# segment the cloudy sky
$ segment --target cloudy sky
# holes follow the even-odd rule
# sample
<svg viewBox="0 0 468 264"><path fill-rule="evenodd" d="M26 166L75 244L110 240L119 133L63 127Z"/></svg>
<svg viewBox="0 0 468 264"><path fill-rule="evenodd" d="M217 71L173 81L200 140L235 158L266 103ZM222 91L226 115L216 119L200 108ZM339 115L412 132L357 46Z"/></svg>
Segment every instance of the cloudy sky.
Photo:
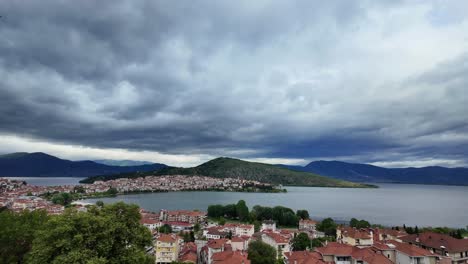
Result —
<svg viewBox="0 0 468 264"><path fill-rule="evenodd" d="M468 1L396 1L392 0L346 1L143 1L86 1L13 0L0 2L0 153L41 151L69 159L101 158L146 160L182 166L195 165L220 155L273 163L303 164L317 159L333 159L389 166L423 166L427 165L468 166L468 11Z"/></svg>

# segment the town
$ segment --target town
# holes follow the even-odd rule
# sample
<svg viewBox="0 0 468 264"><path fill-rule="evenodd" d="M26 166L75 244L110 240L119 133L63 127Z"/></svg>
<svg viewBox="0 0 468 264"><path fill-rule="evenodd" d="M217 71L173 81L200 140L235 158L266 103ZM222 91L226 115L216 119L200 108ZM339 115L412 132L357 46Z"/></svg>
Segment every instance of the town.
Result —
<svg viewBox="0 0 468 264"><path fill-rule="evenodd" d="M173 176L151 176L136 178L121 178L113 180L103 181L97 181L91 184L52 186L40 186L30 185L23 181L15 180L4 178L0 178L0 207L6 207L14 211L26 209L33 210L40 209L44 209L53 214L61 213L65 209L64 204L56 204L43 197L53 197L54 194L60 194L64 193L75 194L73 199L81 199L91 197L102 197L110 195L143 192L162 192L185 191L235 191L258 192L278 192L282 190L271 184L240 179L228 178L221 179L201 176L185 176L175 175Z"/></svg>
<svg viewBox="0 0 468 264"><path fill-rule="evenodd" d="M298 210L295 214L291 209L279 206L272 208L259 206L255 206L249 211L243 200L236 204L209 206L207 212L188 210L161 210L155 213L140 208L140 223L150 231L153 239L153 245L146 248L146 252L154 257L156 263L185 263L208 264L251 263L322 264L449 264L468 263L468 239L456 238L446 234L431 231L415 232L406 232L405 227L392 227L372 226L367 222L354 219L348 224L337 225L332 219L324 219L320 222L310 219L309 214L306 210ZM96 205L80 201L75 201L66 207L38 197L48 192L76 192L76 186L31 186L19 181L0 179L0 207L16 212L44 210L50 215L60 215L66 210L75 210L85 212ZM206 177L190 177L190 185L184 177L174 176L148 178L143 179L123 179L86 185L82 185L85 193L105 192L114 187L119 193L137 190L154 191L170 191L216 189L234 190L240 186L261 184L230 179L219 180ZM258 254L266 254L270 248L270 260L263 262L256 260Z"/></svg>

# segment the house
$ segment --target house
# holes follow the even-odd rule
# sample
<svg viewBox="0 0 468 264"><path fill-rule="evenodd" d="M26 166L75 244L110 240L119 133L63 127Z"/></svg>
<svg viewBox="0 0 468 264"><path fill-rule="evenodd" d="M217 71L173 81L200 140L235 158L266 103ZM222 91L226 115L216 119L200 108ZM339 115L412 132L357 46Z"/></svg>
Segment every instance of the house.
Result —
<svg viewBox="0 0 468 264"><path fill-rule="evenodd" d="M181 210L167 211L169 210L161 210L160 213L160 220L162 221L177 222L184 222L193 224L200 223L204 222L206 219L206 213L204 212L195 211Z"/></svg>
<svg viewBox="0 0 468 264"><path fill-rule="evenodd" d="M424 249L427 249L433 253L443 256L452 257L452 264L464 263L468 263L468 239L457 239L452 237L448 235L431 232L423 232L425 233L407 235L401 238L402 241L411 244L416 245Z"/></svg>
<svg viewBox="0 0 468 264"><path fill-rule="evenodd" d="M346 244L334 242L329 242L326 246L315 249L319 253L320 253L323 259L326 263L347 264L394 264L391 260L382 254L372 250L371 248L360 248L356 246L353 246Z"/></svg>
<svg viewBox="0 0 468 264"><path fill-rule="evenodd" d="M141 218L140 223L151 230L155 230L160 226L160 222L156 220L148 218Z"/></svg>
<svg viewBox="0 0 468 264"><path fill-rule="evenodd" d="M248 245L250 241L250 237L248 236L233 236L231 240L231 246L233 251L244 251L248 250Z"/></svg>
<svg viewBox="0 0 468 264"><path fill-rule="evenodd" d="M359 247L372 246L373 244L374 238L372 229L359 229L351 227L339 227L341 228L337 228L336 234L337 240L338 242L346 244L353 246L361 246Z"/></svg>
<svg viewBox="0 0 468 264"><path fill-rule="evenodd" d="M261 230L259 231L267 231L265 230L272 231L276 231L276 222L272 220L266 220L262 222Z"/></svg>
<svg viewBox="0 0 468 264"><path fill-rule="evenodd" d="M234 235L239 236L246 236L250 237L254 234L255 230L254 225L240 224L235 227L235 230Z"/></svg>
<svg viewBox="0 0 468 264"><path fill-rule="evenodd" d="M278 253L280 252L283 254L291 251L291 236L278 233L274 232L262 232L261 239L264 243L268 244L274 248L275 248Z"/></svg>
<svg viewBox="0 0 468 264"><path fill-rule="evenodd" d="M383 243L379 242L375 243L372 247L375 249L394 263L403 264L433 264L438 263L440 257L433 253L428 250L420 248L414 245L409 244L391 240L388 240Z"/></svg>
<svg viewBox="0 0 468 264"><path fill-rule="evenodd" d="M174 234L161 234L157 236L155 243L155 251L156 263L170 263L178 259L179 249L179 238Z"/></svg>
<svg viewBox="0 0 468 264"><path fill-rule="evenodd" d="M241 251L223 251L225 252L220 252L213 254L212 259L212 263L215 264L249 264L251 263L249 259L248 260L248 256L247 252Z"/></svg>
<svg viewBox="0 0 468 264"><path fill-rule="evenodd" d="M229 233L224 231L224 228L219 226L214 226L203 230L203 236L204 236L209 240L225 238L227 237Z"/></svg>
<svg viewBox="0 0 468 264"><path fill-rule="evenodd" d="M313 220L309 219L301 219L299 222L299 230L302 231L310 231L315 232L316 230L316 226L317 222Z"/></svg>
<svg viewBox="0 0 468 264"><path fill-rule="evenodd" d="M207 242L207 244L201 249L200 254L200 263L205 264L212 264L212 256L216 253L227 251L231 250L231 247L228 243L228 239L215 239Z"/></svg>
<svg viewBox="0 0 468 264"><path fill-rule="evenodd" d="M287 264L326 264L323 259L320 253L316 252L304 251L291 251L293 252L288 252L284 254L284 263Z"/></svg>
<svg viewBox="0 0 468 264"><path fill-rule="evenodd" d="M191 242L187 243L186 242L180 251L178 261L184 263L193 263L193 264L197 263L198 257L197 250L197 246L195 243Z"/></svg>

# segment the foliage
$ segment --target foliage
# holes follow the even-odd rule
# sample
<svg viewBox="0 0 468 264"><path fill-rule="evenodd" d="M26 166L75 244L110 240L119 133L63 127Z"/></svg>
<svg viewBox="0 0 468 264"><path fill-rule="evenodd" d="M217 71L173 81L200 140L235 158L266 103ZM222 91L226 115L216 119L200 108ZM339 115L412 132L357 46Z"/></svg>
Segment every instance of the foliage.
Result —
<svg viewBox="0 0 468 264"><path fill-rule="evenodd" d="M199 223L196 223L194 226L193 231L194 229L194 232L198 233L200 231L200 227L201 228Z"/></svg>
<svg viewBox="0 0 468 264"><path fill-rule="evenodd" d="M5 210L0 213L0 263L23 263L23 260L26 253L30 251L35 234L36 231L43 229L44 224L48 221L49 217L47 216L46 212L42 210L38 210L31 212L27 210L20 213L16 213L6 210Z"/></svg>
<svg viewBox="0 0 468 264"><path fill-rule="evenodd" d="M162 225L164 226L159 227L158 231L161 233L168 234L173 232L171 231L173 231L171 226L167 224Z"/></svg>
<svg viewBox="0 0 468 264"><path fill-rule="evenodd" d="M275 248L261 241L254 241L249 244L248 253L248 258L251 262L251 264L268 264L275 263L276 259L276 253L277 255Z"/></svg>
<svg viewBox="0 0 468 264"><path fill-rule="evenodd" d="M307 249L310 248L311 244L311 241L309 237L306 233L299 233L298 235L294 237L292 241L292 245L293 251L302 251Z"/></svg>
<svg viewBox="0 0 468 264"><path fill-rule="evenodd" d="M226 221L227 220L223 217L221 217L218 222L219 225L225 225Z"/></svg>
<svg viewBox="0 0 468 264"><path fill-rule="evenodd" d="M73 200L73 198L72 194L65 192L61 192L63 193L54 194L51 200L54 204L58 204L66 206L70 205Z"/></svg>
<svg viewBox="0 0 468 264"><path fill-rule="evenodd" d="M239 200L236 206L236 209L237 215L240 221L247 221L249 217L249 210L244 200Z"/></svg>
<svg viewBox="0 0 468 264"><path fill-rule="evenodd" d="M311 244L312 248L323 247L326 241L331 242L337 241L336 240L336 239L332 237L318 237L320 238L315 238L311 240Z"/></svg>
<svg viewBox="0 0 468 264"><path fill-rule="evenodd" d="M281 206L277 206L273 208L256 205L253 209L250 215L251 220L255 221L255 220L259 221L268 220L275 220L278 225L285 226L298 226L299 217L295 214L293 210L289 208Z"/></svg>
<svg viewBox="0 0 468 264"><path fill-rule="evenodd" d="M365 220L357 220L356 218L352 218L349 223L350 227L361 228L369 228L371 226L369 222Z"/></svg>
<svg viewBox="0 0 468 264"><path fill-rule="evenodd" d="M296 215L301 219L308 219L310 218L309 214L307 210L297 210Z"/></svg>
<svg viewBox="0 0 468 264"><path fill-rule="evenodd" d="M87 212L78 212L74 210L68 210L62 215L56 216L47 221L43 229L38 231L31 250L27 257L27 263L35 264L44 263L124 263L154 263L153 257L145 254L145 247L150 246L152 242L151 232L139 223L140 219L139 208L135 205L127 205L123 203L110 204L100 208L91 206Z"/></svg>
<svg viewBox="0 0 468 264"><path fill-rule="evenodd" d="M332 218L326 218L320 223L316 226L317 230L325 233L326 236L336 237L336 231L337 225Z"/></svg>

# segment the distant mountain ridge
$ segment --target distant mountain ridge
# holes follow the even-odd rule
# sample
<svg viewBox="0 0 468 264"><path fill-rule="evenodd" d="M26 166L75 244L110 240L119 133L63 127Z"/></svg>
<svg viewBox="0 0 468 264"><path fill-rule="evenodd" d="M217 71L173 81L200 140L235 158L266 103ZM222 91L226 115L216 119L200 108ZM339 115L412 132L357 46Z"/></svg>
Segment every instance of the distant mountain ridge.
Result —
<svg viewBox="0 0 468 264"><path fill-rule="evenodd" d="M338 179L359 182L386 183L430 184L451 185L468 185L468 168L449 168L437 166L433 166L418 168L408 167L410 168L387 168L366 164L350 163L339 161L314 161L305 166L278 165L292 170L310 172Z"/></svg>
<svg viewBox="0 0 468 264"><path fill-rule="evenodd" d="M148 165L153 164L152 162L144 161L125 160L118 160L104 159L101 159L97 160L91 160L97 163L112 166L135 166Z"/></svg>
<svg viewBox="0 0 468 264"><path fill-rule="evenodd" d="M253 180L268 183L287 185L313 186L322 187L346 187L355 188L372 187L367 185L325 177L312 173L296 171L278 167L274 165L253 162L249 162L237 159L221 157L209 161L195 167L188 168L166 167L156 171L150 172L128 173L117 175L112 175L91 177L81 182L89 183L98 180L106 180L120 178L133 178L151 175L194 175L207 176L217 178L240 178L248 180Z"/></svg>
<svg viewBox="0 0 468 264"><path fill-rule="evenodd" d="M4 155L0 155L0 177L87 177L104 174L113 174L126 172L149 171L153 171L167 166L168 165L156 163L148 165L134 166L112 166L101 164L91 161L72 161L58 158L41 152L31 153L19 152L21 153L13 153Z"/></svg>

